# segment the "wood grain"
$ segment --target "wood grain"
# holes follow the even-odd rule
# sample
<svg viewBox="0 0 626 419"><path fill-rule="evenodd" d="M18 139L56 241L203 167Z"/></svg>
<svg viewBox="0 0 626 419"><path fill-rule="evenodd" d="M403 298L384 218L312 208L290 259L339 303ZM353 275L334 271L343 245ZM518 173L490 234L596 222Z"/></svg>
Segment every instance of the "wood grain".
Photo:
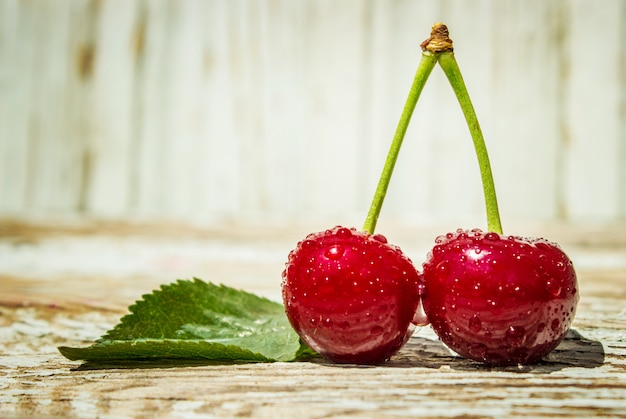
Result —
<svg viewBox="0 0 626 419"><path fill-rule="evenodd" d="M231 365L194 362L168 363L133 363L124 367L84 365L64 359L55 348L60 345L86 346L115 324L126 311L126 307L141 295L192 271L202 278L231 285L277 299L283 259L302 234L298 229L275 230L275 236L261 229L221 231L173 225L90 224L38 225L0 223L0 417L190 417L354 418L447 417L479 418L512 417L626 417L626 345L624 341L626 284L626 243L614 227L594 234L573 227L548 231L569 253L578 269L581 298L573 329L561 345L543 361L535 366L491 368L453 356L427 327L420 330L396 356L382 366L335 365L318 359L311 362ZM431 232L397 228L388 233L417 259L431 244Z"/></svg>
<svg viewBox="0 0 626 419"><path fill-rule="evenodd" d="M605 0L599 8L594 0L502 2L495 0L358 1L300 0L133 1L59 0L51 3L0 1L0 215L40 215L48 212L113 217L160 217L218 223L230 220L344 219L365 213L420 55L419 46L436 20L447 23L490 150L503 212L511 217L556 220L616 220L626 215L625 122L623 112L626 8L621 0ZM418 104L386 203L385 216L423 224L483 217L478 171L464 120L445 77L435 70Z"/></svg>

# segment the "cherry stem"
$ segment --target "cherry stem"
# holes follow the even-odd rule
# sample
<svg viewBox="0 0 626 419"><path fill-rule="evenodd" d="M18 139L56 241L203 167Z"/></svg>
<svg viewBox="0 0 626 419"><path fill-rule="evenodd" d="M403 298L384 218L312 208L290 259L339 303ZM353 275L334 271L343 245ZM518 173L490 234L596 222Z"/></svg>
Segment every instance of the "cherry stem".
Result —
<svg viewBox="0 0 626 419"><path fill-rule="evenodd" d="M488 230L499 234L503 233L499 212L494 182L489 158L483 135L473 106L459 67L454 55L452 51L437 53L439 63L450 83L455 93L467 123L473 142L479 164L486 207Z"/></svg>
<svg viewBox="0 0 626 419"><path fill-rule="evenodd" d="M405 104L392 141L385 163L366 218L363 227L363 231L373 235L381 211L398 155L412 115L420 95L429 76L437 61L436 55L426 51L423 51L421 59L415 74L414 79Z"/></svg>

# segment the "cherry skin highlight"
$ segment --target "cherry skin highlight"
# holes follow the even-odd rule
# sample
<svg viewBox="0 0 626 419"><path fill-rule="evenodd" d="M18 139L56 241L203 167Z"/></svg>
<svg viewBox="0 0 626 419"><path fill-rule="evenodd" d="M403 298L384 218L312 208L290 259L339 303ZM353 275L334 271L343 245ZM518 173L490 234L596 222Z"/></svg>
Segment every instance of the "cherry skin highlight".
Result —
<svg viewBox="0 0 626 419"><path fill-rule="evenodd" d="M573 320L578 300L577 279L572 263L558 245L545 240L500 235L492 232L487 233L477 230L459 230L436 239L436 244L423 265L423 307L434 330L446 345L461 356L492 365L532 364L539 361L554 349L565 336Z"/></svg>
<svg viewBox="0 0 626 419"><path fill-rule="evenodd" d="M334 362L341 363L375 364L383 362L397 352L411 335L415 327L412 323L419 301L419 275L413 264L398 247L388 243L386 238L379 234L373 235L354 229L338 226L332 229L308 235L290 254L283 273L282 295L288 319L303 341L318 353Z"/></svg>

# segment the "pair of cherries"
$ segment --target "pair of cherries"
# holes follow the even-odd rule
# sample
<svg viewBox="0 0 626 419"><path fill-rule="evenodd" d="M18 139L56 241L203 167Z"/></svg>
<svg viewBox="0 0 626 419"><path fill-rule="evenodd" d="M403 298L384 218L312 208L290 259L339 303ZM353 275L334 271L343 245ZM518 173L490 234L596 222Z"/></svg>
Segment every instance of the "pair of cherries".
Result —
<svg viewBox="0 0 626 419"><path fill-rule="evenodd" d="M506 236L491 232L461 230L438 237L420 273L408 257L398 247L388 243L384 237L342 227L308 235L291 253L283 275L283 295L288 319L307 345L334 362L373 364L385 361L398 351L411 335L414 329L429 322L442 341L461 356L493 365L513 365L538 362L558 345L571 325L578 298L575 272L571 261L557 245L546 240ZM427 320L422 315L420 303L423 307Z"/></svg>
<svg viewBox="0 0 626 419"><path fill-rule="evenodd" d="M438 23L422 46L424 52L406 103L363 230L338 226L328 230L308 235L289 255L283 274L282 292L287 316L302 340L318 353L335 362L369 364L383 363L399 350L412 334L415 328L429 323L442 341L461 356L492 365L530 364L541 360L561 342L572 323L578 299L576 275L571 261L558 245L543 239L503 235L501 227L489 161L479 125L452 50L452 44L445 25ZM389 243L383 235L373 233L404 135L421 90L436 63L440 64L456 94L467 121L478 157L486 203L489 231L461 229L436 238L434 247L428 254L420 272L400 248Z"/></svg>

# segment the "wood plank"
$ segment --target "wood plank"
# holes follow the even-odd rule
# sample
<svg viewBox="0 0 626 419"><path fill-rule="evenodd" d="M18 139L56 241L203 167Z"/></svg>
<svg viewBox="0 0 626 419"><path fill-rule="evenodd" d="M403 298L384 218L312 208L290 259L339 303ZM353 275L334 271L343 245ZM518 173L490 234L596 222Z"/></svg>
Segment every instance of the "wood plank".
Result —
<svg viewBox="0 0 626 419"><path fill-rule="evenodd" d="M566 155L565 168L566 207L572 219L583 219L587 217L606 218L618 213L620 196L624 193L620 179L623 163L620 152L623 148L623 126L620 120L624 98L622 66L623 50L621 43L624 23L623 16L623 3L618 1L607 2L606 7L598 8L593 1L578 0L570 7L568 39L569 56L567 80L567 141L562 151ZM602 146L598 148L598 124L602 125L602 136L606 138ZM593 59L599 48L605 51L601 59ZM603 28L601 35L594 36L599 26ZM599 121L590 125L589 121Z"/></svg>
<svg viewBox="0 0 626 419"><path fill-rule="evenodd" d="M61 195L58 209L65 212L74 211L84 211L87 207L87 197L90 185L92 165L95 157L92 142L96 128L95 119L92 109L94 98L93 76L95 64L98 54L96 38L96 23L98 15L98 9L94 2L85 1L71 2L69 6L68 26L72 29L68 37L66 59L68 63L63 110L63 128L61 133L57 134L63 141L65 145L62 149L65 157L62 161L62 180L55 192Z"/></svg>
<svg viewBox="0 0 626 419"><path fill-rule="evenodd" d="M55 350L58 345L86 346L118 321L135 298L174 278L194 274L274 298L280 298L278 277L285 255L302 233L292 228L200 229L186 225L137 225L122 223L62 223L38 225L2 222L0 230L0 288L0 414L4 417L39 416L118 417L301 417L388 418L411 417L626 417L626 348L623 341L626 256L623 226L600 229L554 226L549 231L539 225L529 229L529 235L540 231L562 243L578 268L581 298L571 335L539 365L521 367L491 368L453 356L427 327L420 330L394 358L382 366L335 365L318 359L313 362L235 365L191 363L136 363L123 368L105 367L96 369L66 360ZM433 231L398 227L389 233L417 260L432 245Z"/></svg>
<svg viewBox="0 0 626 419"><path fill-rule="evenodd" d="M27 135L28 101L31 85L30 70L30 54L33 47L29 37L20 35L21 31L30 29L32 24L28 16L21 16L22 9L18 5L18 1L8 1L0 3L0 81L0 91L3 98L0 102L0 210L4 213L17 213L26 206L27 164L28 147ZM21 68L23 73L18 77Z"/></svg>
<svg viewBox="0 0 626 419"><path fill-rule="evenodd" d="M133 134L133 89L135 62L135 52L132 41L136 12L136 2L102 2L99 11L96 36L97 40L97 55L94 62L93 87L94 91L92 112L94 112L94 131L89 140L89 148L91 152L89 182L86 198L86 209L93 213L111 217L123 214L128 210L132 180L133 149L136 140Z"/></svg>
<svg viewBox="0 0 626 419"><path fill-rule="evenodd" d="M457 53L490 147L503 212L515 219L614 219L624 215L624 126L623 105L624 7L619 0L606 1L601 8L588 0L565 2L430 1L424 2L347 1L215 1L83 2L60 1L52 7L14 1L3 1L0 58L0 210L3 214L55 212L84 212L116 217L143 216L220 221L231 219L315 219L349 223L363 219L419 57L419 45L436 19L448 22L457 45ZM388 217L418 224L459 221L473 225L483 219L482 196L465 124L445 79L436 70L424 93L408 135L385 208ZM588 57L592 49L603 63Z"/></svg>
<svg viewBox="0 0 626 419"><path fill-rule="evenodd" d="M522 3L501 2L491 10L494 30L490 35L493 54L491 81L484 80L491 93L490 111L487 115L487 141L493 156L493 167L503 214L513 214L518 217L548 218L558 215L560 194L558 184L563 168L558 164L562 145L561 131L564 121L560 120L558 112L563 98L561 94L563 87L563 66L558 53L561 49L563 27L570 23L562 17L564 13L561 3L535 1Z"/></svg>

